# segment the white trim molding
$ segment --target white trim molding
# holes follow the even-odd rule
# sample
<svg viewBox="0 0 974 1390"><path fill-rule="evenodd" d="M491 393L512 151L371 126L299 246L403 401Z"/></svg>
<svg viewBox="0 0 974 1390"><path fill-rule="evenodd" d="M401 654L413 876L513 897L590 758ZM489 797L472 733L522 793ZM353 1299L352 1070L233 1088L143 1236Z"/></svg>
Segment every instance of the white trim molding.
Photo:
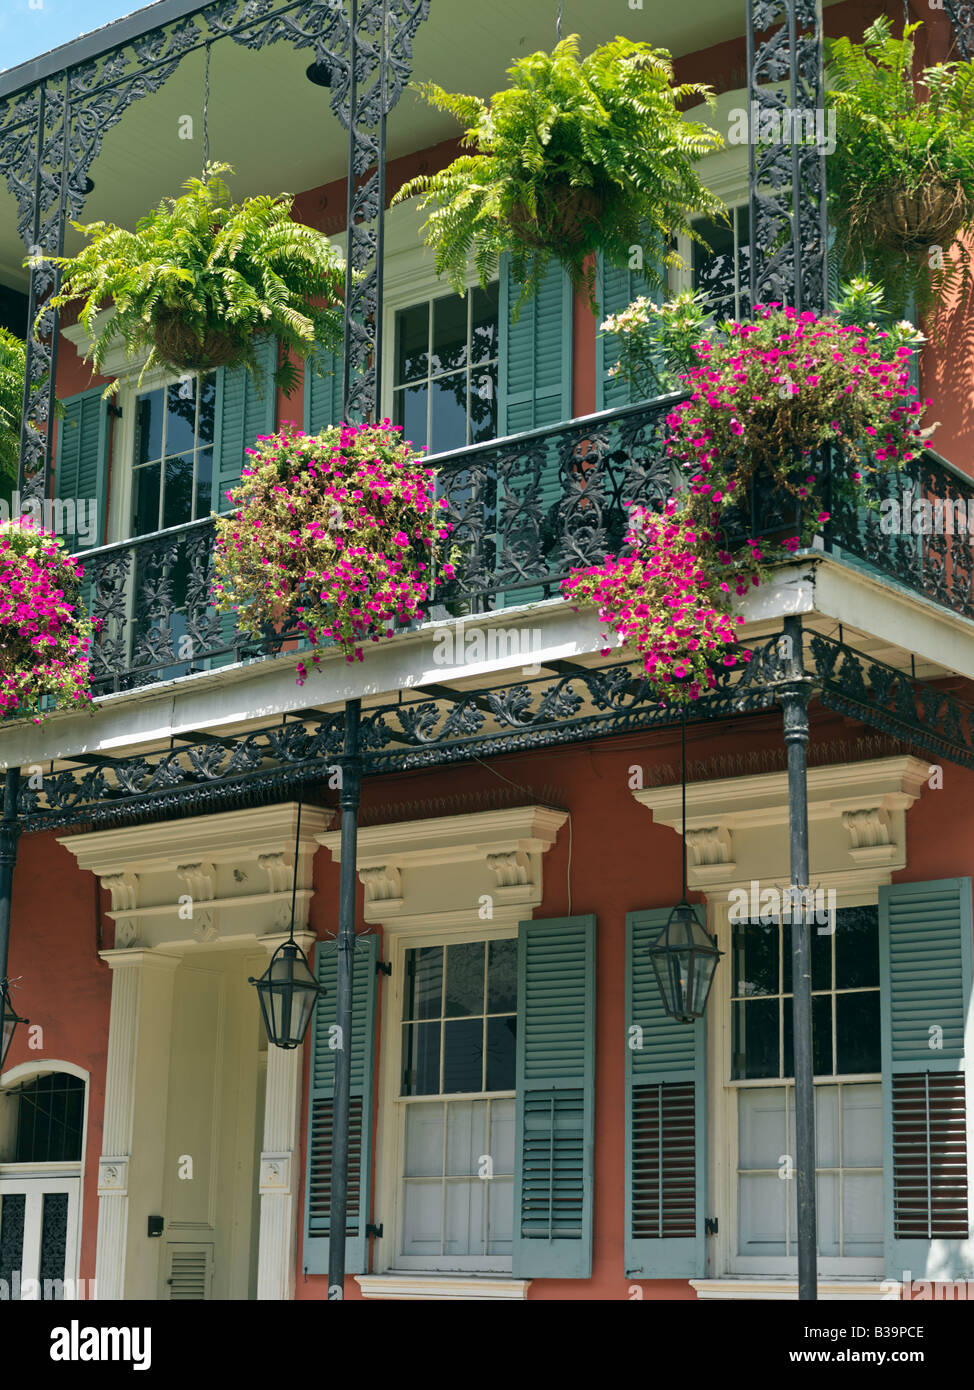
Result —
<svg viewBox="0 0 974 1390"><path fill-rule="evenodd" d="M797 1301L797 1282L789 1279L743 1278L689 1280L700 1301ZM823 1301L854 1300L859 1301L878 1301L888 1299L893 1283L874 1279L825 1279L818 1282L818 1300Z"/></svg>
<svg viewBox="0 0 974 1390"><path fill-rule="evenodd" d="M906 812L917 800L930 775L930 764L909 755L814 767L807 769L811 881L833 886L846 881L850 870L858 870L861 883L888 884L892 872L906 868ZM788 863L788 774L783 772L688 783L686 790L686 839L688 850L688 886L712 895L755 880L773 883ZM680 784L633 790L634 799L651 811L655 821L681 833L681 789Z"/></svg>
<svg viewBox="0 0 974 1390"><path fill-rule="evenodd" d="M369 1300L413 1300L468 1301L526 1300L531 1280L503 1279L488 1277L429 1276L391 1271L382 1275L360 1275L355 1277L362 1290L363 1298Z"/></svg>
<svg viewBox="0 0 974 1390"><path fill-rule="evenodd" d="M387 924L401 917L430 915L441 920L451 911L462 911L467 922L488 897L492 917L496 909L515 909L515 917L539 905L542 899L542 856L554 843L568 813L536 805L364 827L358 833L357 872L366 889L365 920L371 924ZM340 863L341 833L329 831L316 836ZM460 872L444 873L451 865Z"/></svg>

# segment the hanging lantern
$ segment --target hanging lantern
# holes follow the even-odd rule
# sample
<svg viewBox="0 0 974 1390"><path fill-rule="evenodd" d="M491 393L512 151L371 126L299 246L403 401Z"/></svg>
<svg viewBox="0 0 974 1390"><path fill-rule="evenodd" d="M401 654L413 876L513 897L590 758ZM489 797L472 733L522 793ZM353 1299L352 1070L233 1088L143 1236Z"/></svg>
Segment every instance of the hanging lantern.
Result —
<svg viewBox="0 0 974 1390"><path fill-rule="evenodd" d="M289 938L275 951L265 972L259 979L249 977L249 983L256 985L265 1028L270 1045L292 1051L303 1043L318 998L327 991L317 980L306 957L294 939L295 912L300 846L302 803L299 798L295 841Z"/></svg>
<svg viewBox="0 0 974 1390"><path fill-rule="evenodd" d="M686 710L684 706L681 729L682 791L682 822L681 835L683 892L681 901L671 912L664 927L648 949L665 1012L680 1022L692 1023L703 1016L717 964L722 954L687 899L686 806L687 763L686 754Z"/></svg>
<svg viewBox="0 0 974 1390"><path fill-rule="evenodd" d="M692 1023L703 1016L718 961L722 953L699 919L693 906L684 899L672 910L666 923L648 950L666 1013L681 1022Z"/></svg>
<svg viewBox="0 0 974 1390"><path fill-rule="evenodd" d="M0 1031L0 1071L4 1067L8 1053L17 1025L22 1024L27 1025L29 1021L18 1016L12 1006L10 999L9 985L5 981L0 988L0 1001L2 1001L2 1031Z"/></svg>
<svg viewBox="0 0 974 1390"><path fill-rule="evenodd" d="M264 1024L270 1044L288 1050L299 1047L303 1042L318 998L326 992L316 979L304 954L292 937L276 949L265 973L258 980L251 977L249 982L256 985Z"/></svg>

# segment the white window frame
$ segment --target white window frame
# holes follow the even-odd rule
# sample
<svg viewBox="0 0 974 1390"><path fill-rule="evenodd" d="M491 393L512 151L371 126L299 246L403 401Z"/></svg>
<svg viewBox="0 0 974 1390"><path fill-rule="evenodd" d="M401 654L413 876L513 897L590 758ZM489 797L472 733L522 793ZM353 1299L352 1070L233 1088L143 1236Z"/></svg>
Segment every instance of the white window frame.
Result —
<svg viewBox="0 0 974 1390"><path fill-rule="evenodd" d="M723 970L719 968L707 1010L708 1088L709 1208L720 1213L719 1232L713 1241L711 1278L742 1276L796 1277L797 1257L742 1256L738 1252L739 1226L738 1195L739 1143L738 1093L742 1088L783 1087L785 1083L779 1078L737 1080L732 1077L733 1049L733 1015L731 999L732 927L727 894L708 902L708 929L717 937L719 948L726 953ZM845 1257L818 1257L818 1273L824 1278L882 1276L885 1268L884 1257ZM876 906L879 888L863 881L861 874L830 875L829 887L836 889L836 907ZM816 1078L815 1085L861 1082L881 1084L881 1073ZM788 883L787 873L777 881ZM890 1195L883 1192L884 1207Z"/></svg>
<svg viewBox="0 0 974 1390"><path fill-rule="evenodd" d="M510 1274L512 1261L509 1257L445 1256L441 1258L401 1257L404 1211L402 1175L405 1163L405 1121L407 1105L423 1101L481 1099L481 1094L438 1097L401 1097L402 1025L406 950L418 947L517 938L520 913L501 916L496 906L494 922L479 921L476 912L444 914L455 920L442 924L425 925L423 919L386 926L391 977L383 989L381 1003L379 1075L379 1105L376 1138L376 1183L375 1208L383 1227L383 1236L375 1241L373 1273L401 1272L415 1278L427 1273L434 1277L451 1273L483 1276ZM516 1092L490 1093L495 1098L516 1098Z"/></svg>

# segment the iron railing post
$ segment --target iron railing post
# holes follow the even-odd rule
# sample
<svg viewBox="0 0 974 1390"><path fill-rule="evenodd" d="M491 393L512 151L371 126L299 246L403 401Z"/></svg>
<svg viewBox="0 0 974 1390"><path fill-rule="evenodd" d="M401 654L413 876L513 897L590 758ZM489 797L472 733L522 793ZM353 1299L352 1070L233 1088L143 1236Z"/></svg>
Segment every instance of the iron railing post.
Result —
<svg viewBox="0 0 974 1390"><path fill-rule="evenodd" d="M7 768L4 779L3 812L0 822L0 1014L5 1011L8 988L7 978L13 881L20 828L18 813L18 800L20 784L20 771L18 767Z"/></svg>

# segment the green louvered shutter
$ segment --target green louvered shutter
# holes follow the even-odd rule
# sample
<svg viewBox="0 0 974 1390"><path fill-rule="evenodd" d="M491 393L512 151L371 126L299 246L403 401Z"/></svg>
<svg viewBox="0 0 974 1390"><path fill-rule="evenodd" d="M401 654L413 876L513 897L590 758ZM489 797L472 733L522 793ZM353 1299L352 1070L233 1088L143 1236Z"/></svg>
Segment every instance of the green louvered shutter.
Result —
<svg viewBox="0 0 974 1390"><path fill-rule="evenodd" d="M498 434L502 437L558 424L572 419L573 290L568 275L557 261L552 261L535 295L523 305L515 323L513 315L521 287L512 277L510 257L504 256L499 269L499 349ZM541 544L550 549L550 535L558 529L558 512L562 489L557 441L553 441L542 455L535 450L504 478L498 499L499 550L535 556ZM497 607L534 602L546 595L541 587L498 593Z"/></svg>
<svg viewBox="0 0 974 1390"><path fill-rule="evenodd" d="M63 533L62 538L70 553L104 544L105 513L110 429L107 402L103 400L101 388L95 388L62 401L63 414L57 423L57 448L54 496L62 504L72 502L95 506L97 518L95 538L90 547L81 541L76 530Z"/></svg>
<svg viewBox="0 0 974 1390"><path fill-rule="evenodd" d="M691 1025L679 1023L665 1013L649 955L649 946L667 921L670 909L630 913L627 917L626 994L626 1142L625 1277L642 1279L695 1277L706 1274L706 1025L703 1019Z"/></svg>
<svg viewBox="0 0 974 1390"><path fill-rule="evenodd" d="M622 312L637 298L644 295L657 304L663 303L663 290L651 286L642 272L606 264L600 251L597 260L597 276L596 293L599 306L598 331L596 341L596 410L604 410L624 406L633 400L631 388L623 379L609 375L619 359L618 346L613 336L601 333L601 324L608 317Z"/></svg>
<svg viewBox="0 0 974 1390"><path fill-rule="evenodd" d="M365 1229L369 1220L377 993L378 935L357 935L353 987L353 1033L351 1047L349 1174L346 1238L346 1269L349 1275L368 1271L368 1237ZM336 1052L329 1046L337 1008L337 943L332 939L317 944L317 976L328 992L316 1005L313 1027L308 1102L307 1147L303 1272L317 1274L328 1272L331 1186L333 1100Z"/></svg>
<svg viewBox="0 0 974 1390"><path fill-rule="evenodd" d="M588 1278L591 1274L594 1120L595 963L595 917L590 916L520 922L518 942L518 1011L513 1270L514 1277Z"/></svg>
<svg viewBox="0 0 974 1390"><path fill-rule="evenodd" d="M246 368L220 369L217 376L214 453L214 510L228 512L231 506L224 494L238 483L247 457L245 450L253 447L258 436L273 434L276 421L276 387L272 377L277 365L278 343L274 335L264 335L254 344L263 375L260 388Z"/></svg>
<svg viewBox="0 0 974 1390"><path fill-rule="evenodd" d="M321 374L312 369L311 361L306 362L304 373L304 431L310 435L315 435L327 428L341 422L342 406L342 361L339 355L323 349L316 355Z"/></svg>
<svg viewBox="0 0 974 1390"><path fill-rule="evenodd" d="M214 441L214 473L213 510L225 513L232 509L225 494L238 484L247 458L246 449L254 447L257 436L273 434L276 423L276 388L273 378L278 356L278 340L272 335L264 335L255 344L258 360L264 372L260 389L251 374L243 367L220 369L217 374ZM219 617L223 643L229 646L235 642L236 626L233 612L226 612ZM235 653L211 659L210 666L216 668L234 662Z"/></svg>
<svg viewBox="0 0 974 1390"><path fill-rule="evenodd" d="M880 888L880 934L886 1274L899 1279L909 1270L913 1279L964 1279L974 1276L974 1232L971 1227L972 1103L969 1076L973 1058L971 1009L972 931L971 878L899 884Z"/></svg>

